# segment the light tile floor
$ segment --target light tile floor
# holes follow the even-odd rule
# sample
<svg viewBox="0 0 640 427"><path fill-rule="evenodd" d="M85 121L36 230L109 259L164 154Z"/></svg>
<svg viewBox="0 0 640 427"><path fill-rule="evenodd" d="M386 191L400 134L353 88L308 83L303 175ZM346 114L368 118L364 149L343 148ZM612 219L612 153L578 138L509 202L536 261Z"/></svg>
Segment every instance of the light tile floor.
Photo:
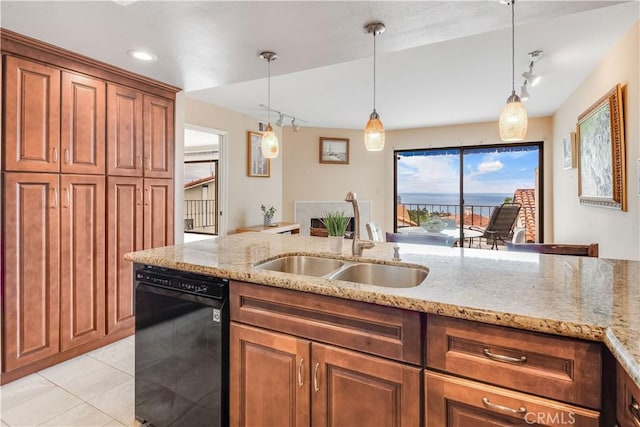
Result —
<svg viewBox="0 0 640 427"><path fill-rule="evenodd" d="M21 427L44 426L69 427L120 426L138 426L134 419L134 335L117 342L22 378L0 387L0 420L2 426Z"/></svg>

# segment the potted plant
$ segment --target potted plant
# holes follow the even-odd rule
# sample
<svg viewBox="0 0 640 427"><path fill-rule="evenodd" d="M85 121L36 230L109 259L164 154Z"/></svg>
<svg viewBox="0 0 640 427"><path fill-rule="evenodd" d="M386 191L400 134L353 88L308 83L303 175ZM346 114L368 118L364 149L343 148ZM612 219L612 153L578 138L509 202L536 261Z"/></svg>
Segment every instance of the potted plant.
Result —
<svg viewBox="0 0 640 427"><path fill-rule="evenodd" d="M275 207L271 206L267 208L263 203L261 206L261 211L263 216L264 222L264 226L272 226L272 220L275 213L277 211Z"/></svg>
<svg viewBox="0 0 640 427"><path fill-rule="evenodd" d="M346 230L351 218L347 217L343 211L336 211L334 212L325 212L322 216L321 221L327 230L329 238L329 246L331 251L335 253L341 253L342 251L343 241Z"/></svg>

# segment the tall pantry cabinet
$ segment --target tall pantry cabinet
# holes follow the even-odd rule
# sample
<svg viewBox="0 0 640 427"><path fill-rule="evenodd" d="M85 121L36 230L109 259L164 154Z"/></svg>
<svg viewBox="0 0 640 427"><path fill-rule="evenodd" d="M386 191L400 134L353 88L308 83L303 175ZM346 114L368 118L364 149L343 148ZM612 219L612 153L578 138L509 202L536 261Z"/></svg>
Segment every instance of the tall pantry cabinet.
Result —
<svg viewBox="0 0 640 427"><path fill-rule="evenodd" d="M122 260L125 252L166 245L173 243L173 145L175 88L110 66L2 29L2 225L2 384L133 333L133 289L131 264Z"/></svg>

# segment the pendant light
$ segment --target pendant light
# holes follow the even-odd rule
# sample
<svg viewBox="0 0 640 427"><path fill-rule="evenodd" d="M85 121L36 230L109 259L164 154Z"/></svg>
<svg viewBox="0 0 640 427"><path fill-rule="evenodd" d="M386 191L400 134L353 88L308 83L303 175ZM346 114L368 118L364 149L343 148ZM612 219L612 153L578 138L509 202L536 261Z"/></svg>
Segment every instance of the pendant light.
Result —
<svg viewBox="0 0 640 427"><path fill-rule="evenodd" d="M267 107L268 113L268 125L265 132L263 134L261 145L262 154L264 158L277 158L279 151L279 143L277 137L273 131L270 122L271 113L270 104L270 63L278 58L277 53L265 51L260 54L259 57L268 62L268 103Z"/></svg>
<svg viewBox="0 0 640 427"><path fill-rule="evenodd" d="M364 31L368 34L373 34L374 44L373 67L373 110L366 125L364 132L364 138L365 146L368 151L380 151L384 149L385 133L383 125L375 108L376 82L376 49L375 45L376 35L383 33L386 28L384 24L377 22L369 24L364 27Z"/></svg>
<svg viewBox="0 0 640 427"><path fill-rule="evenodd" d="M511 0L512 34L512 94L508 97L507 102L500 116L499 123L499 129L501 140L509 142L524 140L526 135L528 122L526 111L519 97L515 92L515 27L514 10L515 0Z"/></svg>

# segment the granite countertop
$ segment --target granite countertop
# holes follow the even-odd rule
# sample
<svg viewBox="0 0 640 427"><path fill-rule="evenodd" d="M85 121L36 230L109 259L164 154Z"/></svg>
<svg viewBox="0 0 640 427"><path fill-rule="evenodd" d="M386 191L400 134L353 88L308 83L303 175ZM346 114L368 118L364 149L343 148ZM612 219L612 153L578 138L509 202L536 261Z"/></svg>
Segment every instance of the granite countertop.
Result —
<svg viewBox="0 0 640 427"><path fill-rule="evenodd" d="M472 320L522 329L603 342L640 387L640 262L597 258L561 256L409 244L399 244L402 262L425 266L430 270L427 279L419 286L412 288L388 288L335 280L254 269L255 263L287 254L301 254L333 257L338 256L347 260L393 263L393 243L378 243L375 248L365 250L361 258L350 256L350 241L345 241L342 255L329 254L327 238L256 233L244 233L126 254L125 258L131 261L277 287L285 288Z"/></svg>

